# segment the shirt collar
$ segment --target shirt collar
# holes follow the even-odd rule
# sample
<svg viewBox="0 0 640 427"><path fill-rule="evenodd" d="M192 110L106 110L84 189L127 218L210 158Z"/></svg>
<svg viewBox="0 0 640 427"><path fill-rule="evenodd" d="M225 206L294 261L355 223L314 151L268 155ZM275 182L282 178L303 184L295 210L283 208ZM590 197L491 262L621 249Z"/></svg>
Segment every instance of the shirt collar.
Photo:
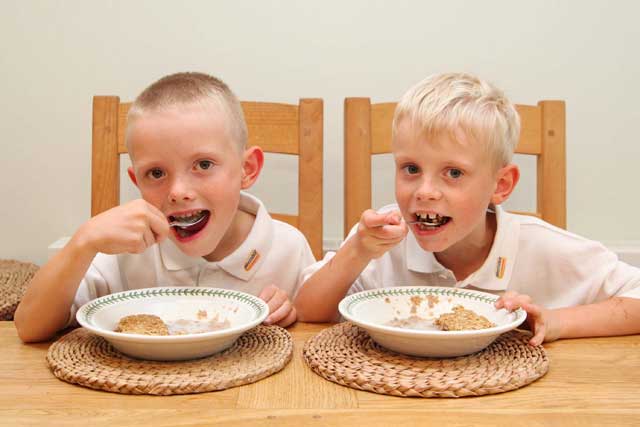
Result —
<svg viewBox="0 0 640 427"><path fill-rule="evenodd" d="M496 216L496 234L490 252L482 266L475 272L465 279L459 286L463 287L470 286L477 288L496 291L506 289L510 280L517 253L519 234L519 225L512 215L506 212L499 206L491 206ZM412 271L423 273L436 273L447 270L437 260L433 253L424 251L417 242L412 232L407 235L406 244L406 250L407 268Z"/></svg>
<svg viewBox="0 0 640 427"><path fill-rule="evenodd" d="M470 286L477 288L494 291L506 290L510 281L517 254L520 228L518 222L513 215L503 210L501 206L492 206L492 210L495 212L497 225L493 243L487 259L479 269L464 280L460 287Z"/></svg>
<svg viewBox="0 0 640 427"><path fill-rule="evenodd" d="M167 270L182 270L191 268L195 266L216 265L239 279L247 281L251 279L263 263L270 248L273 240L273 227L272 220L266 209L259 199L247 193L241 192L239 205L238 209L255 215L254 223L248 235L241 245L229 255L218 262L207 262L203 257L192 257L185 254L168 238L159 245L162 262Z"/></svg>

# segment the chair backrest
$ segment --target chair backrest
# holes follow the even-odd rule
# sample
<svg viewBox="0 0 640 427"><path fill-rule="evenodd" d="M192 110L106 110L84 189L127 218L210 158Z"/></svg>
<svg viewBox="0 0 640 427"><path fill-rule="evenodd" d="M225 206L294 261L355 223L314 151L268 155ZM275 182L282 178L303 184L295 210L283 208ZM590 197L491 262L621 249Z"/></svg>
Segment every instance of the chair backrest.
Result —
<svg viewBox="0 0 640 427"><path fill-rule="evenodd" d="M247 124L249 136L249 145L259 145L265 152L294 155L298 156L298 210L297 215L270 213L273 218L286 222L296 227L305 235L316 258L322 258L323 154L323 101L319 99L301 99L298 105L258 102L241 102ZM126 121L130 103L121 103L118 96L94 96L93 101L91 216L95 215L120 204L120 155L126 153L125 137Z"/></svg>
<svg viewBox="0 0 640 427"><path fill-rule="evenodd" d="M566 164L565 141L565 101L540 101L536 106L524 105L516 105L521 121L521 133L516 153L537 156L537 205L536 212L516 212L518 213L534 215L561 228L566 228ZM371 155L391 152L392 121L396 103L385 103L371 104L370 98L345 98L344 110L344 236L358 221L363 211L370 208L372 203L371 180Z"/></svg>

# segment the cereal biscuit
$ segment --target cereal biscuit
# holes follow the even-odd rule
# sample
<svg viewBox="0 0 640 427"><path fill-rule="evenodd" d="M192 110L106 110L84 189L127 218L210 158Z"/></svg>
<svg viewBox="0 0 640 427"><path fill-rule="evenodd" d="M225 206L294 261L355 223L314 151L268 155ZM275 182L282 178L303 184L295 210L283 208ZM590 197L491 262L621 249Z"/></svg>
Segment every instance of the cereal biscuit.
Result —
<svg viewBox="0 0 640 427"><path fill-rule="evenodd" d="M138 314L134 315L131 315L121 318L114 332L148 335L170 335L167 326L161 318L155 315L145 314Z"/></svg>
<svg viewBox="0 0 640 427"><path fill-rule="evenodd" d="M441 330L448 331L475 330L489 328L495 326L495 325L483 316L479 315L474 312L458 305L453 308L453 313L445 313L438 317L434 322Z"/></svg>

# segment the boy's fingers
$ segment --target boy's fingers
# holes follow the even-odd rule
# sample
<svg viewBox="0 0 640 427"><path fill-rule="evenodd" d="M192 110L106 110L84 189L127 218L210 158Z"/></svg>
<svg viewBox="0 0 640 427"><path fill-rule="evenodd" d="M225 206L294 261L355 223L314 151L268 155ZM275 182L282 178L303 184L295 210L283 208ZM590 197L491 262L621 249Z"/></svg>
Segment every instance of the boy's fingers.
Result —
<svg viewBox="0 0 640 427"><path fill-rule="evenodd" d="M541 345L544 340L546 329L544 322L537 320L536 319L535 325L533 329L534 333L534 334L533 338L528 342L532 345L535 346Z"/></svg>
<svg viewBox="0 0 640 427"><path fill-rule="evenodd" d="M514 291L506 291L502 294L501 298L506 299L506 300L511 299L520 294Z"/></svg>
<svg viewBox="0 0 640 427"><path fill-rule="evenodd" d="M524 306L532 306L531 301L531 297L527 295L521 294L517 294L508 298L504 298L503 305L505 309L512 311L517 309L521 307L528 311Z"/></svg>
<svg viewBox="0 0 640 427"><path fill-rule="evenodd" d="M521 306L527 313L535 318L539 318L541 316L542 312L541 308L537 305L529 303L523 303Z"/></svg>
<svg viewBox="0 0 640 427"><path fill-rule="evenodd" d="M392 211L387 214L385 218L386 222L386 224L393 225L400 225L401 223L402 217L399 211Z"/></svg>
<svg viewBox="0 0 640 427"><path fill-rule="evenodd" d="M400 226L394 225L384 225L386 226L376 228L373 234L376 239L383 240L385 244L394 244L398 242L404 238L407 233L401 229Z"/></svg>
<svg viewBox="0 0 640 427"><path fill-rule="evenodd" d="M278 288L274 285L270 285L262 289L259 295L259 298L268 303L278 290Z"/></svg>
<svg viewBox="0 0 640 427"><path fill-rule="evenodd" d="M404 221L400 220L399 224L385 224L381 226L374 227L370 229L370 233L378 239L387 241L385 243L395 244L403 239L407 235L408 231L408 227Z"/></svg>
<svg viewBox="0 0 640 427"><path fill-rule="evenodd" d="M517 294L516 292L512 291L505 291L498 299L495 304L496 308L503 308L507 309L506 303L514 298Z"/></svg>
<svg viewBox="0 0 640 427"><path fill-rule="evenodd" d="M272 313L265 319L264 324L276 324L287 316L293 308L291 304L288 299L287 299L282 302L282 304L269 312Z"/></svg>
<svg viewBox="0 0 640 427"><path fill-rule="evenodd" d="M388 218L389 214L381 214L371 209L367 209L362 215L361 219L364 225L368 228L378 227L383 225L388 224Z"/></svg>
<svg viewBox="0 0 640 427"><path fill-rule="evenodd" d="M546 328L545 321L543 317L543 313L541 308L534 304L526 303L522 304L522 308L526 311L530 320L530 327L534 335L529 342L531 345L536 346L540 345L544 340L546 332Z"/></svg>
<svg viewBox="0 0 640 427"><path fill-rule="evenodd" d="M272 289L273 293L267 298L263 298L267 304L269 308L269 313L270 313L269 317L280 307L288 300L287 294L282 291L275 286L271 285L274 288ZM268 288L264 289L267 290Z"/></svg>
<svg viewBox="0 0 640 427"><path fill-rule="evenodd" d="M170 229L167 219L158 209L153 206L149 204L148 206L150 211L148 216L149 220L149 226L151 230L155 236L155 240L160 241L164 240L169 235Z"/></svg>
<svg viewBox="0 0 640 427"><path fill-rule="evenodd" d="M151 246L156 243L156 239L152 230L148 229L143 232L143 238L145 246L145 249L150 247Z"/></svg>
<svg viewBox="0 0 640 427"><path fill-rule="evenodd" d="M297 318L297 313L295 307L292 307L291 310L287 316L283 319L278 322L277 325L283 328L288 326L295 322Z"/></svg>

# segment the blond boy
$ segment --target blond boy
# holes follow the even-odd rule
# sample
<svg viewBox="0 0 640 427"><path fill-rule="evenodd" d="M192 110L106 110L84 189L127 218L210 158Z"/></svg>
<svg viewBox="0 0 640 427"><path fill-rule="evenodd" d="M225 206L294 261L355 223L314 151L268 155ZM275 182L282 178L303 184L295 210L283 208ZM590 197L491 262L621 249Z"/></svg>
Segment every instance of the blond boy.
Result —
<svg viewBox="0 0 640 427"><path fill-rule="evenodd" d="M15 315L15 322L20 338L28 342L48 339L58 330L73 323L75 311L81 304L103 295L128 289L167 285L213 286L235 289L258 295L268 303L271 312L265 323L287 326L296 320L296 312L290 301L300 282L302 269L315 261L304 235L293 227L271 219L262 203L256 198L243 192L255 182L263 166L263 153L259 147L247 147L247 131L240 103L225 83L215 78L201 73L179 73L162 78L143 91L131 106L127 122L126 141L132 164L127 173L140 191L142 198L109 210L92 218L80 227L66 246L41 269L33 279ZM183 221L181 226L169 226L173 221Z"/></svg>
<svg viewBox="0 0 640 427"><path fill-rule="evenodd" d="M427 78L410 89L400 101L394 116L392 149L396 166L395 189L397 203L377 211L367 210L336 254L332 253L305 271L306 280L294 301L302 321L329 321L337 318L337 305L346 294L366 289L403 285L425 285L463 287L503 294L496 305L511 310L521 307L527 311L529 324L534 334L531 345L560 338L640 333L640 270L618 261L616 256L601 245L557 228L536 218L506 213L500 206L510 195L519 180L519 168L511 162L519 134L519 117L514 107L501 92L489 84L467 74L444 74Z"/></svg>

